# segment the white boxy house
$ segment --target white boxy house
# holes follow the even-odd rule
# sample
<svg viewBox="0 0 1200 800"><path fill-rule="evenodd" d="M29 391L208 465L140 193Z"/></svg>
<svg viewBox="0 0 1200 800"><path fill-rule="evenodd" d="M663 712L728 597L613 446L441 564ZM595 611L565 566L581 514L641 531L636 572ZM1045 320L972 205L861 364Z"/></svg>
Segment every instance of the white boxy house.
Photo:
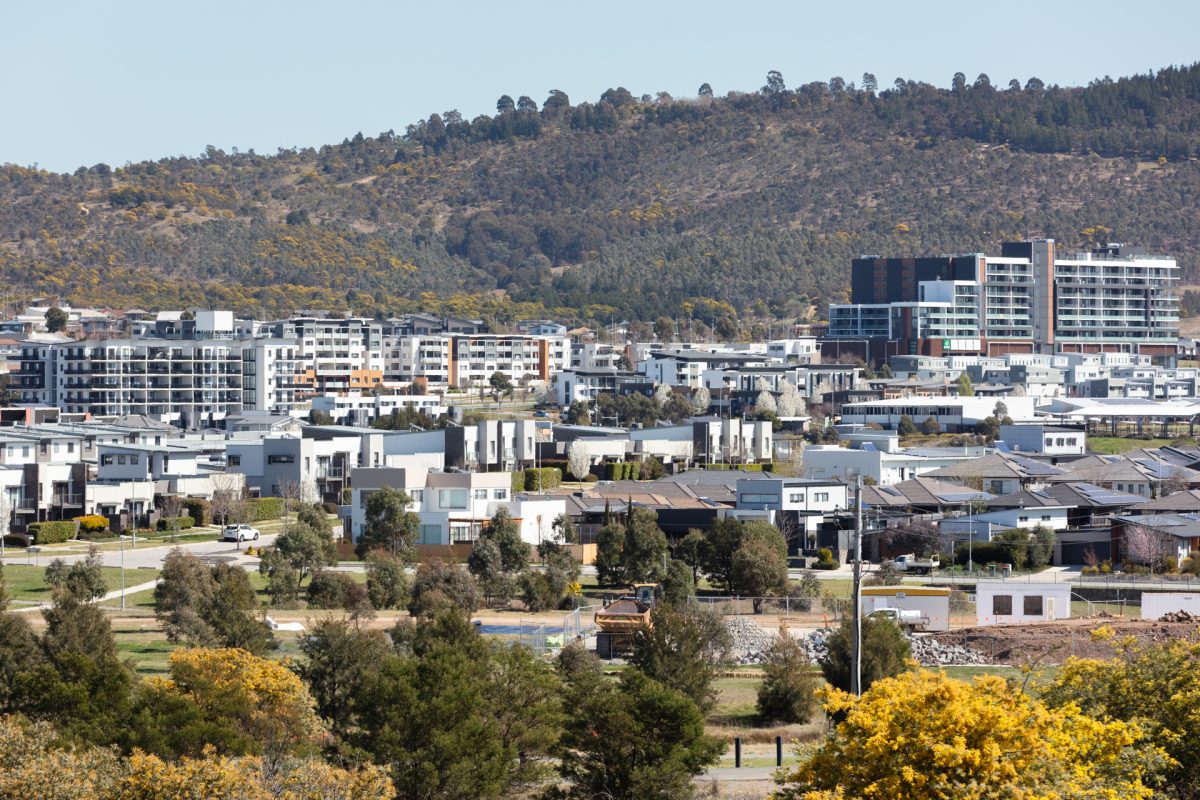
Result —
<svg viewBox="0 0 1200 800"><path fill-rule="evenodd" d="M925 630L932 631L949 631L949 603L950 589L945 587L903 586L892 586L866 587L861 590L861 607L864 617L879 609L890 608L920 611L923 617L928 620Z"/></svg>
<svg viewBox="0 0 1200 800"><path fill-rule="evenodd" d="M979 581L976 588L976 603L977 625L982 626L1049 621L1071 617L1071 585L1045 582Z"/></svg>

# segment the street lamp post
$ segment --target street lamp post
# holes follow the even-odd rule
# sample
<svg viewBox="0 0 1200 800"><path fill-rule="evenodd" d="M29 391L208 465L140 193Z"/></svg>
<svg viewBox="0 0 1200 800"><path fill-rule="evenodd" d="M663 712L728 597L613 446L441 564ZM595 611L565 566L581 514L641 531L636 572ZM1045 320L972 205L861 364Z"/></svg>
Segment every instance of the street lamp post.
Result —
<svg viewBox="0 0 1200 800"><path fill-rule="evenodd" d="M855 474L855 522L853 556L853 591L852 608L854 635L852 645L851 693L857 696L861 696L861 659L862 641L860 604L861 600L861 554L862 532L862 506L861 493L862 483L861 474Z"/></svg>
<svg viewBox="0 0 1200 800"><path fill-rule="evenodd" d="M121 535L120 540L121 545L120 550L120 582L121 586L120 601L120 608L124 611L126 607L125 590L125 564L124 560L125 552L125 537Z"/></svg>

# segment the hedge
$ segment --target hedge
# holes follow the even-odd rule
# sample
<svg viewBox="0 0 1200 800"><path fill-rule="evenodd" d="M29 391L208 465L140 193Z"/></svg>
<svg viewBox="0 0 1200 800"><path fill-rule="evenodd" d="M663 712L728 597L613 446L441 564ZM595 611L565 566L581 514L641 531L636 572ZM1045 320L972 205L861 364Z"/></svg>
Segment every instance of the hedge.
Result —
<svg viewBox="0 0 1200 800"><path fill-rule="evenodd" d="M774 467L773 463L753 463L739 464L717 463L697 463L695 466L700 469L711 470L736 470L748 472L772 472Z"/></svg>
<svg viewBox="0 0 1200 800"><path fill-rule="evenodd" d="M561 485L562 473L557 467L543 467L539 468L528 468L523 471L524 480L523 485L523 491L536 491L540 489L552 489ZM541 482L539 488L539 472L541 476Z"/></svg>
<svg viewBox="0 0 1200 800"><path fill-rule="evenodd" d="M54 521L52 522L38 522L30 523L27 528L28 533L32 535L36 544L40 545L64 542L76 536L77 526L74 521Z"/></svg>
<svg viewBox="0 0 1200 800"><path fill-rule="evenodd" d="M167 531L174 530L172 523L173 518L177 522L179 530L189 529L195 526L195 521L193 517L189 516L181 516L176 518L166 517L161 518L157 524L159 531Z"/></svg>
<svg viewBox="0 0 1200 800"><path fill-rule="evenodd" d="M108 529L109 523L108 518L102 515L93 514L75 517L74 521L79 523L79 530L80 534L90 534L103 532Z"/></svg>
<svg viewBox="0 0 1200 800"><path fill-rule="evenodd" d="M267 497L265 498L257 498L251 501L250 505L251 509L251 521L257 522L281 518L283 514L283 499L275 497Z"/></svg>
<svg viewBox="0 0 1200 800"><path fill-rule="evenodd" d="M510 486L512 496L513 495L524 491L525 481L525 475L523 470L519 470L511 473Z"/></svg>
<svg viewBox="0 0 1200 800"><path fill-rule="evenodd" d="M211 505L209 501L203 498L188 498L183 501L183 506L185 513L193 519L197 525L204 526L212 525L212 516Z"/></svg>

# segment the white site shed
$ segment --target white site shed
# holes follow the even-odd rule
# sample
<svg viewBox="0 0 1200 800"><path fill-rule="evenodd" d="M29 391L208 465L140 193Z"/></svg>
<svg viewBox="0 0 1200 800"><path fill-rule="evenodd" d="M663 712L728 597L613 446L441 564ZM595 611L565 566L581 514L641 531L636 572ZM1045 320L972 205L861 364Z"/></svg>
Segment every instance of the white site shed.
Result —
<svg viewBox="0 0 1200 800"><path fill-rule="evenodd" d="M982 626L1037 622L1071 618L1071 585L1046 582L979 581L976 588L976 605L977 625Z"/></svg>
<svg viewBox="0 0 1200 800"><path fill-rule="evenodd" d="M949 631L949 603L950 589L946 588L902 585L892 586L864 587L861 591L861 608L864 616L878 609L889 608L920 611L923 617L929 620L924 630L935 631Z"/></svg>
<svg viewBox="0 0 1200 800"><path fill-rule="evenodd" d="M1200 616L1200 593L1170 592L1142 592L1141 619L1157 620L1167 613L1183 611L1193 615Z"/></svg>

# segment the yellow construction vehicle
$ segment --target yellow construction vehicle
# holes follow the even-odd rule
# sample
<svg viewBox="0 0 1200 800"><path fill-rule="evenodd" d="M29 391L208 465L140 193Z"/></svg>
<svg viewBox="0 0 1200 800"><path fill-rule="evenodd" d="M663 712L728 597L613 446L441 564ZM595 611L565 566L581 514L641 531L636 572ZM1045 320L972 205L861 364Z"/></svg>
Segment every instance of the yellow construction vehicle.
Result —
<svg viewBox="0 0 1200 800"><path fill-rule="evenodd" d="M655 605L660 591L660 585L655 583L639 583L631 586L631 593L609 603L595 613L595 622L598 629L597 638L597 653L602 658L609 659L629 652L634 632L640 628L651 626L651 612Z"/></svg>

